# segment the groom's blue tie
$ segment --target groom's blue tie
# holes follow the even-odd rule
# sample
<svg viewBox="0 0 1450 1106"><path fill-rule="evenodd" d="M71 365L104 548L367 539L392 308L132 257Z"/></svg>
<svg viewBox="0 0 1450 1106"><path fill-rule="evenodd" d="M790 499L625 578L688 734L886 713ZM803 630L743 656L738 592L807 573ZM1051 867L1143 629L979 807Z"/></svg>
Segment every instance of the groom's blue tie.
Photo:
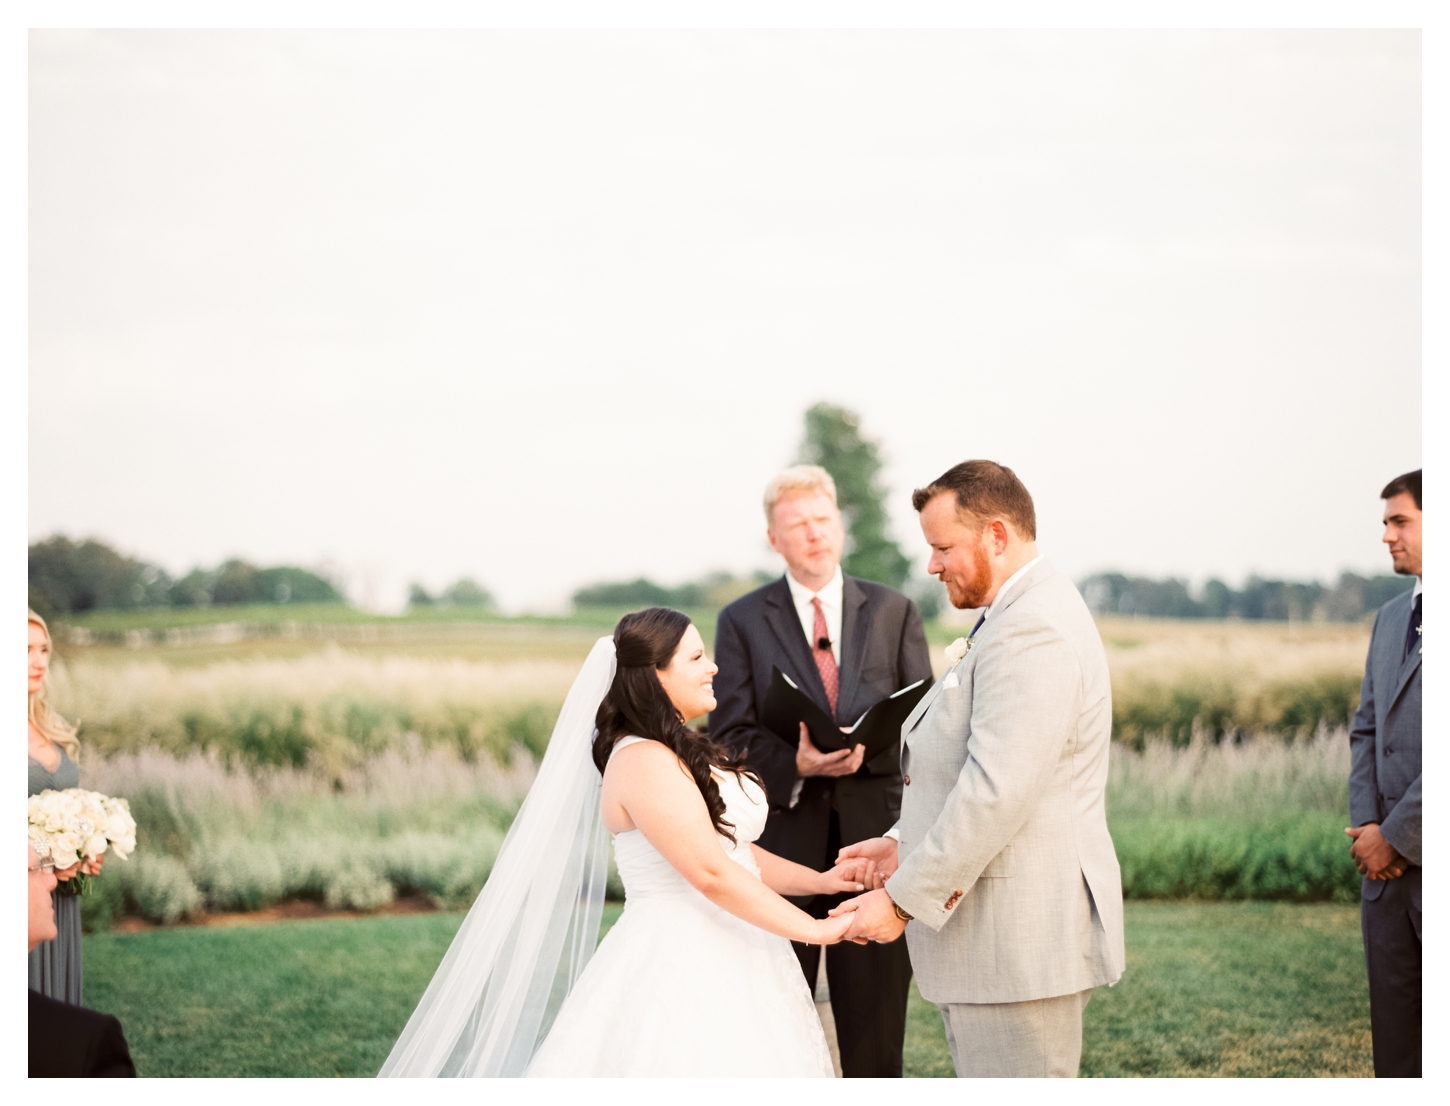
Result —
<svg viewBox="0 0 1450 1106"><path fill-rule="evenodd" d="M974 626L969 637L974 637L976 633L981 627L985 620L987 613L985 609Z"/></svg>

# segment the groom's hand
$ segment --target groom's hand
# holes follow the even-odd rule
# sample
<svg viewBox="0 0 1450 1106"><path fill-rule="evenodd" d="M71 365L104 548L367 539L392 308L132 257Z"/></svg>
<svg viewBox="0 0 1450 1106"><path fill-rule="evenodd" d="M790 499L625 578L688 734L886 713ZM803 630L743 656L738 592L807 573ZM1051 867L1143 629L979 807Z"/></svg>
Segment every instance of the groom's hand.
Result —
<svg viewBox="0 0 1450 1106"><path fill-rule="evenodd" d="M874 861L877 875L882 883L894 874L898 866L898 843L894 838L880 837L865 840L845 847L840 850L836 859L837 865L851 858L866 858Z"/></svg>
<svg viewBox="0 0 1450 1106"><path fill-rule="evenodd" d="M848 912L854 913L854 919L851 927L844 938L862 944L871 941L890 943L900 938L907 924L897 913L891 899L885 889L868 892L840 904L829 912L829 916L836 917Z"/></svg>
<svg viewBox="0 0 1450 1106"><path fill-rule="evenodd" d="M807 725L801 721L796 764L798 775L802 777L822 776L837 777L855 774L863 764L865 747L861 745L828 753L822 752L812 743Z"/></svg>

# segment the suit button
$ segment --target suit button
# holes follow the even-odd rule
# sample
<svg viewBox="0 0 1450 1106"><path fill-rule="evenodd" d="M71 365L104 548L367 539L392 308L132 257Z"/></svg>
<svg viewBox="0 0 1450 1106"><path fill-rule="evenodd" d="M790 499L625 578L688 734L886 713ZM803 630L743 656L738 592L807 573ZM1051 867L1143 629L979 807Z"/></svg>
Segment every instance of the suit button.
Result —
<svg viewBox="0 0 1450 1106"><path fill-rule="evenodd" d="M1393 755L1394 750L1390 747L1386 747L1386 755Z"/></svg>
<svg viewBox="0 0 1450 1106"><path fill-rule="evenodd" d="M911 781L910 775L905 775L903 778L904 785L909 786Z"/></svg>

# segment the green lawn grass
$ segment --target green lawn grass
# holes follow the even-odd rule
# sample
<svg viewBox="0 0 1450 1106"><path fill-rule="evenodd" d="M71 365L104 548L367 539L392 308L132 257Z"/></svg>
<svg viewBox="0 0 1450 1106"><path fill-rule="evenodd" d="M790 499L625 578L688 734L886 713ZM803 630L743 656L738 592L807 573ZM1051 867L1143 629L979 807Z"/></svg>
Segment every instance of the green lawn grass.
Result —
<svg viewBox="0 0 1450 1106"><path fill-rule="evenodd" d="M457 913L316 920L227 928L180 927L128 934L106 933L85 937L86 1005L120 1017L142 1076L370 1076L376 1073L462 920ZM1128 972L1116 988L1100 988L1085 1013L1083 1075L1273 1076L1370 1075L1368 1005L1356 907L1336 904L1128 903ZM912 987L905 1056L907 1076L952 1075L939 1015ZM618 917L618 906L606 907L605 929Z"/></svg>

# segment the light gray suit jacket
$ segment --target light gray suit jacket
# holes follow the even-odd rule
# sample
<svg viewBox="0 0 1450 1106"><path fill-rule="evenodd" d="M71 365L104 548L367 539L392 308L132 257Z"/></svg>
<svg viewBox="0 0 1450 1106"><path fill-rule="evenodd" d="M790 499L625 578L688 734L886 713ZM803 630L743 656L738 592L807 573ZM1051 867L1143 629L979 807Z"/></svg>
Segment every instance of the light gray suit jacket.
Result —
<svg viewBox="0 0 1450 1106"><path fill-rule="evenodd" d="M1351 820L1355 826L1377 821L1386 840L1415 866L1422 863L1421 818L1422 789L1421 778L1422 709L1421 642L1417 639L1407 656L1404 651L1411 610L1411 592L1407 592L1387 602L1376 616L1362 685L1361 702L1350 727L1351 767L1349 790ZM1364 880L1364 897L1374 899L1382 893L1385 882Z"/></svg>
<svg viewBox="0 0 1450 1106"><path fill-rule="evenodd" d="M915 917L905 933L922 997L934 1003L1007 1003L1071 994L1118 980L1125 966L1120 870L1106 823L1104 799L1111 733L1111 691L1105 652L1089 610L1072 582L1043 559L1019 580L975 636L967 655L935 685L903 724L900 866L885 886L894 901Z"/></svg>

